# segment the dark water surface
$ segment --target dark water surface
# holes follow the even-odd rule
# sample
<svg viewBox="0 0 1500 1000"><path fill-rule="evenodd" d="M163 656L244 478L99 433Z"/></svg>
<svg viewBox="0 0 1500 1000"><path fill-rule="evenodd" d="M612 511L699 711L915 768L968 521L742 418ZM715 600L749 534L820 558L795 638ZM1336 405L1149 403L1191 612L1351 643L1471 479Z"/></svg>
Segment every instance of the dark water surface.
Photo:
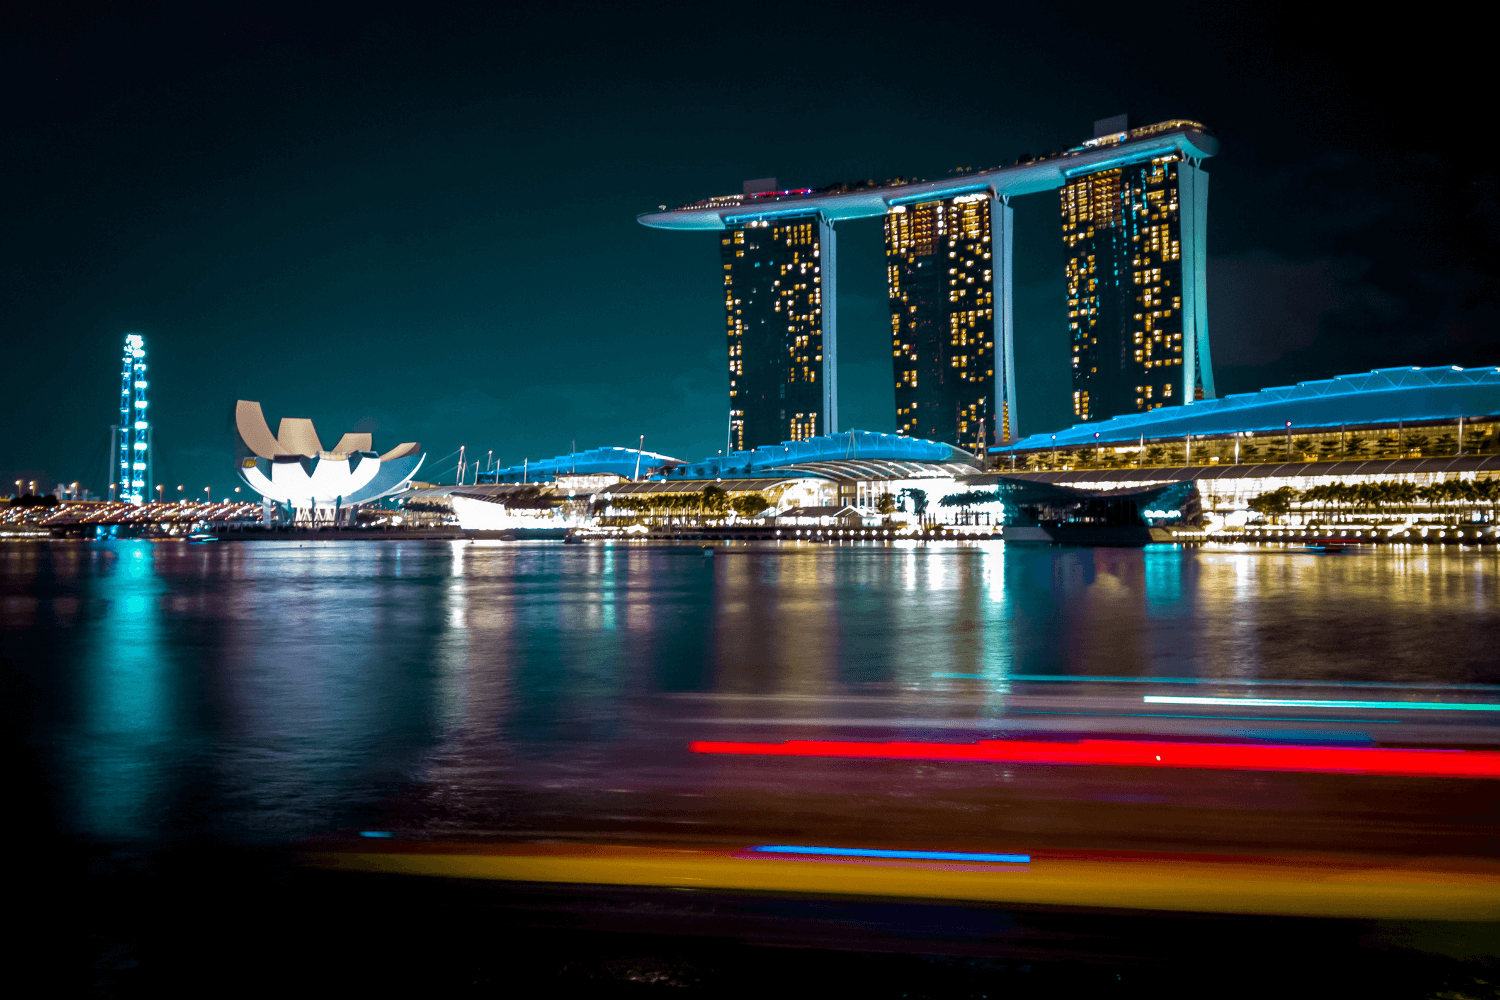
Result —
<svg viewBox="0 0 1500 1000"><path fill-rule="evenodd" d="M1338 871L1408 866L1468 885L1500 871L1500 799L1491 780L1334 773L695 754L692 741L903 741L965 745L990 737L1500 749L1500 561L1495 550L1399 549L1326 557L1280 548L1097 550L970 545L719 547L478 542L213 543L0 543L0 708L10 744L6 805L26 918L19 949L57 992L119 997L218 994L231 982L267 994L294 982L335 995L625 994L660 986L680 995L1043 996L1362 995L1493 996L1500 942L1493 923L1329 921L1293 907L1266 917L1051 903L976 905L933 895L872 896L860 867L842 891L809 891L800 868L772 891L694 888L684 868L666 882L449 879L324 870L307 862L321 850L483 860L509 851L722 858L739 879L754 844L1033 853L1045 885L1067 864L1089 864L1091 892L1180 858L1279 859L1315 881L1307 899L1342 898ZM1260 702L1175 705L1147 699L1180 695Z"/></svg>
<svg viewBox="0 0 1500 1000"><path fill-rule="evenodd" d="M1399 549L1321 557L1290 549L1057 549L978 544L720 549L711 559L694 547L453 542L183 544L123 541L0 545L0 618L7 724L27 750L30 781L56 834L84 841L133 843L194 838L238 844L280 843L380 826L444 835L580 832L722 833L754 828L798 791L821 801L858 775L736 769L686 754L689 739L855 738L868 732L922 739L946 730L991 735L1108 718L1108 727L1196 724L1139 709L1140 693L1317 691L1295 697L1437 697L1500 700L1477 685L1500 685L1500 558L1494 550ZM900 815L918 774L909 770L884 785L883 816ZM1324 735L1355 739L1397 719L1339 724ZM1163 679L1160 685L1115 681L1047 683L1045 677ZM928 822L969 809L953 792ZM819 815L787 819L785 832L833 821ZM1255 724L1214 719L1211 724L1251 733Z"/></svg>

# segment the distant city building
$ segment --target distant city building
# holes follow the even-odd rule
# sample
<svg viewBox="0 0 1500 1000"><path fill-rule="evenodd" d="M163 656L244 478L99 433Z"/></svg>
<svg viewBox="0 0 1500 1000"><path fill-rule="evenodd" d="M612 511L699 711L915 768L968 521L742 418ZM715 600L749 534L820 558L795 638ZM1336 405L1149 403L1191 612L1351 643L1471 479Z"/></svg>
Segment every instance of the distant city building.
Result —
<svg viewBox="0 0 1500 1000"><path fill-rule="evenodd" d="M730 226L721 238L729 375L729 450L740 451L788 440L799 441L836 430L836 384L834 378L836 343L833 279L834 231L816 213L785 218L753 220Z"/></svg>
<svg viewBox="0 0 1500 1000"><path fill-rule="evenodd" d="M118 484L120 500L139 505L150 494L152 474L151 439L147 392L148 386L146 356L143 337L139 334L129 334L125 338L121 372L120 421L116 429L117 460L112 476L112 485Z"/></svg>
<svg viewBox="0 0 1500 1000"><path fill-rule="evenodd" d="M1014 367L1008 315L998 326L1003 334L997 351L997 302L1009 303L1003 289L997 294L996 283L1008 281L1012 209L982 192L946 199L891 207L885 218L885 242L898 434L950 443L978 454L988 442L1007 443L1014 437ZM995 418L993 437L987 432L992 414ZM1000 222L998 234L992 231L992 219Z"/></svg>
<svg viewBox="0 0 1500 1000"><path fill-rule="evenodd" d="M1077 420L1089 421L1215 397L1208 338L1204 259L1208 176L1182 152L1172 151L1143 160L1071 175L1060 191L1069 329L1072 355L1072 408ZM1096 123L1096 143L1124 142L1130 135L1120 117Z"/></svg>

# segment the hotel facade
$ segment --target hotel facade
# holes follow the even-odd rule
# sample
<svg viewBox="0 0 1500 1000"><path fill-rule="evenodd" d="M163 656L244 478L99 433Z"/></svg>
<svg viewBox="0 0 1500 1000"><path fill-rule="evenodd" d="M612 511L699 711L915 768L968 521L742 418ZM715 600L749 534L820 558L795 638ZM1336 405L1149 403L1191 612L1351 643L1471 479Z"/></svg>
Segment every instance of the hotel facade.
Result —
<svg viewBox="0 0 1500 1000"><path fill-rule="evenodd" d="M1072 410L1077 421L1089 421L1215 397L1208 336L1204 238L1208 184L1207 173L1175 152L1143 162L1111 167L1071 177L1060 192L1072 377Z"/></svg>
<svg viewBox="0 0 1500 1000"><path fill-rule="evenodd" d="M892 206L884 220L897 426L899 434L946 442L979 454L990 438L1008 441L1012 422L1003 402L996 413L997 364L1003 368L1005 352L996 350L996 281L1007 272L1011 209L981 192L930 202Z"/></svg>
<svg viewBox="0 0 1500 1000"><path fill-rule="evenodd" d="M725 230L719 243L724 285L729 381L728 450L742 451L760 444L803 440L837 430L834 368L836 345L832 280L835 237L831 225L814 214L772 219L750 219Z"/></svg>

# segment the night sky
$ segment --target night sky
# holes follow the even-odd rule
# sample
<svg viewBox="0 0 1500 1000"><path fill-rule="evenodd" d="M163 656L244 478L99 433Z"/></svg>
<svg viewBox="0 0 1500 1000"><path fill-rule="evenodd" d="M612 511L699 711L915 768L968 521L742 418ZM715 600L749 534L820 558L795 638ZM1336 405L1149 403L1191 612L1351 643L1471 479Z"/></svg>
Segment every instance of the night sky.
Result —
<svg viewBox="0 0 1500 1000"><path fill-rule="evenodd" d="M12 418L0 448L0 479L81 480L102 490L108 425L116 419L121 336L140 331L148 341L159 482L221 492L235 484L227 418L235 398L261 400L273 429L281 416L312 416L327 446L346 430L374 431L377 449L418 439L430 454L421 478L448 477L459 444L509 463L646 437L647 448L695 461L723 446L728 395L715 236L644 229L637 213L740 189L743 179L773 175L792 185L945 173L1068 147L1090 137L1093 119L1128 112L1134 126L1183 116L1218 132L1209 209L1210 332L1220 394L1398 364L1499 364L1497 175L1487 149L1493 104L1481 31L1450 23L1316 20L1309 8L1159 4L1011 8L913 4L549 5L464 9L435 4L292 7L6 4L0 17L0 65L5 91L1 384ZM1023 434L1069 424L1068 345L1055 194L1017 200L1017 347ZM880 220L839 225L840 425L887 432L895 429Z"/></svg>

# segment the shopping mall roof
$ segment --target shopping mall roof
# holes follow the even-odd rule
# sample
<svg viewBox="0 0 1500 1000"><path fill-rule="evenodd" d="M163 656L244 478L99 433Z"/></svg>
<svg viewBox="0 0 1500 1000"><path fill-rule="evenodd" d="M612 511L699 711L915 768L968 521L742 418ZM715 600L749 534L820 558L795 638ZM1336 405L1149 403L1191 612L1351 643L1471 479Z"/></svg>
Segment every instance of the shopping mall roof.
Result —
<svg viewBox="0 0 1500 1000"><path fill-rule="evenodd" d="M1343 427L1363 427L1500 415L1500 367L1466 369L1455 367L1392 368L1281 387L1157 409L1074 426L1054 434L1034 434L1010 445L991 449L991 453L1028 452L1050 449L1183 438L1225 436L1240 433L1321 430Z"/></svg>
<svg viewBox="0 0 1500 1000"><path fill-rule="evenodd" d="M1311 478L1360 478L1374 476L1445 475L1500 471L1500 455L1464 455L1466 456L1411 459L1381 459L1350 461L1268 463L1109 469L1078 469L1063 471L1012 472L1002 471L966 477L965 482L972 486L992 485L1003 480L1018 479L1069 486L1081 484L1135 484L1197 480L1274 479Z"/></svg>
<svg viewBox="0 0 1500 1000"><path fill-rule="evenodd" d="M702 480L658 480L639 482L624 482L612 484L598 491L605 495L676 494L689 494L698 493L711 486L721 489L728 493L761 492L787 483L797 477L777 476L779 477L744 479L725 479L706 482Z"/></svg>
<svg viewBox="0 0 1500 1000"><path fill-rule="evenodd" d="M853 459L842 459L833 461L799 463L783 467L779 471L787 476L795 475L839 481L883 481L942 478L958 478L972 476L977 469L973 465L951 462L925 462Z"/></svg>
<svg viewBox="0 0 1500 1000"><path fill-rule="evenodd" d="M682 464L682 460L656 453L627 447L614 446L591 449L548 459L528 460L520 464L498 469L494 474L498 483L543 481L553 479L560 475L613 474L628 477ZM481 469L479 473L488 479L491 473Z"/></svg>
<svg viewBox="0 0 1500 1000"><path fill-rule="evenodd" d="M839 461L882 461L922 465L947 462L979 464L976 457L961 449L944 443L880 432L852 430L833 434L757 447L754 451L742 451L664 470L661 478L678 479L716 479L734 477L746 478L773 472L780 474L792 468ZM817 476L823 473L803 473Z"/></svg>

